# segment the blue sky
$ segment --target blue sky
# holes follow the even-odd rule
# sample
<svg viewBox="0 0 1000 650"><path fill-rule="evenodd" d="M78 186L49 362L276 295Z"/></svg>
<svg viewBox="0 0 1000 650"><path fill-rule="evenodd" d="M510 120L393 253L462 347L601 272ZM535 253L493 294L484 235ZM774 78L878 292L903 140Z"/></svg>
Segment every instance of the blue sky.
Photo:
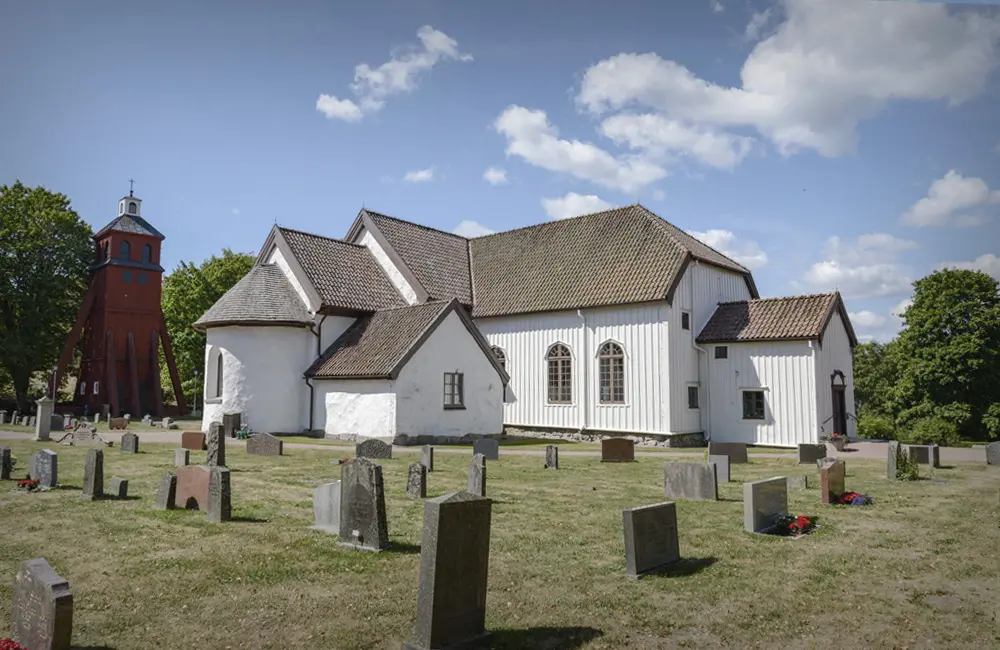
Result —
<svg viewBox="0 0 1000 650"><path fill-rule="evenodd" d="M201 260L225 247L256 252L273 223L341 237L362 206L450 231L493 232L636 200L752 267L763 296L841 289L861 335L885 339L899 328L892 311L909 295L909 283L946 262L984 269L1000 278L1000 13L997 7L904 2L747 1L458 3L422 0L360 3L184 2L9 3L0 27L0 59L5 71L0 120L8 127L0 157L0 185L20 180L68 194L81 216L97 228L110 220L132 177L146 218L167 235L163 264Z"/></svg>

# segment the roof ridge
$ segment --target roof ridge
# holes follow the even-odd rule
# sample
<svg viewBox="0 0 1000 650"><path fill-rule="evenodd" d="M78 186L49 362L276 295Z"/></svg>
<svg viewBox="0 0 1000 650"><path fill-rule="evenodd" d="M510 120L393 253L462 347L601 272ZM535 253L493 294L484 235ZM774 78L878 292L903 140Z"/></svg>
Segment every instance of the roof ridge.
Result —
<svg viewBox="0 0 1000 650"><path fill-rule="evenodd" d="M781 296L722 302L716 304L720 305L754 303L774 301L787 301L821 297L834 297L838 292L834 291L832 292L822 292L818 293L789 296Z"/></svg>
<svg viewBox="0 0 1000 650"><path fill-rule="evenodd" d="M375 215L395 221L422 228L431 231L450 236L467 241L469 238L453 233L412 221L396 217L380 212L366 208L362 209L371 215Z"/></svg>
<svg viewBox="0 0 1000 650"><path fill-rule="evenodd" d="M364 245L358 244L334 237L331 237L284 226L278 225L279 230L286 231L322 239L355 247L366 248Z"/></svg>
<svg viewBox="0 0 1000 650"><path fill-rule="evenodd" d="M692 235L686 231L656 214L641 204L635 204L639 207L655 222L657 222L668 228L677 230L694 239L704 246L742 269L747 273L750 273L750 269L737 261L730 256ZM718 264L700 256L694 251L680 241L673 232L669 232L668 235L676 241L679 246L696 258L711 264Z"/></svg>
<svg viewBox="0 0 1000 650"><path fill-rule="evenodd" d="M380 313L425 307L436 305L447 305L457 298L450 298L446 300L430 300L426 302L411 305L409 304L402 306L376 310L372 314Z"/></svg>

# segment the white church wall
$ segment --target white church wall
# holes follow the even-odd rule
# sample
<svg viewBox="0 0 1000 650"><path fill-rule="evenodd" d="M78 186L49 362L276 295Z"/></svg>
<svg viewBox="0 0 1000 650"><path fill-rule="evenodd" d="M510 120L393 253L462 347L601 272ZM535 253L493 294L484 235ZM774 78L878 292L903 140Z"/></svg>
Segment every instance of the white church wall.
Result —
<svg viewBox="0 0 1000 650"><path fill-rule="evenodd" d="M408 304L413 305L419 302L417 295L415 291L370 231L362 229L355 241L367 247L395 287Z"/></svg>
<svg viewBox="0 0 1000 650"><path fill-rule="evenodd" d="M850 437L856 436L856 430L853 373L853 356L846 328L839 314L834 314L824 331L821 346L817 350L816 377L817 413L820 434L827 435L833 432L833 410L831 376L835 370L839 370L845 375L845 397L848 431L844 432Z"/></svg>
<svg viewBox="0 0 1000 650"><path fill-rule="evenodd" d="M320 334L320 354L326 351L329 346L334 342L355 322L356 318L344 316L326 315L328 316L317 315L316 320L316 327Z"/></svg>
<svg viewBox="0 0 1000 650"><path fill-rule="evenodd" d="M389 380L328 380L314 379L314 429L321 429L329 436L355 436L359 438L375 437L389 440L396 435L396 399L393 382Z"/></svg>
<svg viewBox="0 0 1000 650"><path fill-rule="evenodd" d="M312 360L315 347L315 338L307 328L279 327L268 326L209 328L207 335L205 396L202 429L207 432L211 421L221 421L223 413L238 412L244 413L245 421L255 432L298 433L306 429L308 416L308 389L302 375ZM223 393L221 398L215 397L211 379L215 374L212 366L215 355L221 352L223 359Z"/></svg>
<svg viewBox="0 0 1000 650"><path fill-rule="evenodd" d="M503 428L503 382L498 372L456 313L451 312L438 326L409 359L399 373L395 381L397 434L409 435L462 436L468 434L486 435L500 433ZM444 409L444 376L445 372L463 372L464 396L464 409Z"/></svg>

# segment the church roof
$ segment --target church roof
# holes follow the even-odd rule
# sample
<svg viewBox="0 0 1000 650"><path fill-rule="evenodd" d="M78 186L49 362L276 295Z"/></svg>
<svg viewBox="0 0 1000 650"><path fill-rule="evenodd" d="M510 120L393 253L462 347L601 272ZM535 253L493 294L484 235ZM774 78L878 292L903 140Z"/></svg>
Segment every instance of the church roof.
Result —
<svg viewBox="0 0 1000 650"><path fill-rule="evenodd" d="M819 339L833 314L838 311L842 317L852 345L857 345L857 340L839 292L721 303L696 339L700 343L734 343L741 342Z"/></svg>
<svg viewBox="0 0 1000 650"><path fill-rule="evenodd" d="M137 215L123 215L118 217L96 233L93 237L98 238L107 233L113 231L152 236L162 240L166 237L156 229L143 218Z"/></svg>
<svg viewBox="0 0 1000 650"><path fill-rule="evenodd" d="M193 324L193 328L203 331L209 327L227 325L311 325L313 320L304 304L279 267L272 264L259 264L254 267Z"/></svg>

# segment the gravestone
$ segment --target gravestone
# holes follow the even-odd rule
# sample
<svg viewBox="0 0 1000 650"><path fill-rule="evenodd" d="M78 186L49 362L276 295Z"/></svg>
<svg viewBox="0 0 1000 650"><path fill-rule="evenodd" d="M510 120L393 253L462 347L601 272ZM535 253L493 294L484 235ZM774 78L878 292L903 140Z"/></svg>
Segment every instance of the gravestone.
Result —
<svg viewBox="0 0 1000 650"><path fill-rule="evenodd" d="M175 506L177 479L176 474L169 472L162 477L155 495L154 504L154 508L162 510L173 509Z"/></svg>
<svg viewBox="0 0 1000 650"><path fill-rule="evenodd" d="M181 448L183 449L174 449L174 464L179 467L186 466L190 464L190 450Z"/></svg>
<svg viewBox="0 0 1000 650"><path fill-rule="evenodd" d="M499 448L498 441L494 439L484 438L473 440L473 455L482 454L486 460L499 460Z"/></svg>
<svg viewBox="0 0 1000 650"><path fill-rule="evenodd" d="M113 477L110 482L110 495L121 500L127 498L128 486L128 480L120 477Z"/></svg>
<svg viewBox="0 0 1000 650"><path fill-rule="evenodd" d="M558 447L553 445L547 445L545 451L545 468L553 470L557 470L559 465L558 458Z"/></svg>
<svg viewBox="0 0 1000 650"><path fill-rule="evenodd" d="M339 534L339 522L341 502L341 481L336 481L323 485L321 485L314 490L313 500L314 516L314 525L310 528L333 534Z"/></svg>
<svg viewBox="0 0 1000 650"><path fill-rule="evenodd" d="M241 426L241 414L239 411L234 413L224 413L222 422L223 432L225 436L235 438Z"/></svg>
<svg viewBox="0 0 1000 650"><path fill-rule="evenodd" d="M634 441L626 438L606 438L601 440L601 462L634 462Z"/></svg>
<svg viewBox="0 0 1000 650"><path fill-rule="evenodd" d="M55 488L58 483L58 462L57 454L53 451L45 449L38 452L32 457L30 469L30 474L31 478L38 478L40 487L51 488Z"/></svg>
<svg viewBox="0 0 1000 650"><path fill-rule="evenodd" d="M817 460L826 457L827 451L826 444L798 444L798 464L809 464L813 463Z"/></svg>
<svg viewBox="0 0 1000 650"><path fill-rule="evenodd" d="M27 425L30 427L37 427L37 416L29 416ZM49 438L37 438L36 436L36 440L41 439L46 440ZM37 431L36 434L37 436Z"/></svg>
<svg viewBox="0 0 1000 650"><path fill-rule="evenodd" d="M932 445L929 445L930 463L931 467L936 468L941 468L940 457L940 446L936 444Z"/></svg>
<svg viewBox="0 0 1000 650"><path fill-rule="evenodd" d="M787 479L787 485L788 489L805 490L810 488L810 478L806 475L791 475L786 477Z"/></svg>
<svg viewBox="0 0 1000 650"><path fill-rule="evenodd" d="M12 466L11 449L8 447L0 447L0 480L9 480L12 472Z"/></svg>
<svg viewBox="0 0 1000 650"><path fill-rule="evenodd" d="M53 431L62 432L65 428L65 417L61 414L56 414L54 413L50 415L50 432Z"/></svg>
<svg viewBox="0 0 1000 650"><path fill-rule="evenodd" d="M363 550L380 551L389 547L382 472L382 467L361 456L341 465L341 502L338 544Z"/></svg>
<svg viewBox="0 0 1000 650"><path fill-rule="evenodd" d="M673 501L622 510L625 544L626 566L626 575L633 578L657 572L680 560L677 524L676 505Z"/></svg>
<svg viewBox="0 0 1000 650"><path fill-rule="evenodd" d="M420 463L426 468L428 472L432 472L434 463L434 448L429 445L424 445L421 450L421 458Z"/></svg>
<svg viewBox="0 0 1000 650"><path fill-rule="evenodd" d="M817 459L816 463L817 469L822 469L825 465L830 464L834 462L839 459L833 457L826 457L819 459Z"/></svg>
<svg viewBox="0 0 1000 650"><path fill-rule="evenodd" d="M468 475L467 490L470 493L480 497L486 497L486 462L484 457L480 454L475 454L467 471Z"/></svg>
<svg viewBox="0 0 1000 650"><path fill-rule="evenodd" d="M724 455L709 455L708 462L716 466L716 477L718 483L728 483L730 480L730 461L728 456Z"/></svg>
<svg viewBox="0 0 1000 650"><path fill-rule="evenodd" d="M844 463L837 461L827 466L820 470L820 502L826 504L835 503L839 497L846 492L845 483L845 467Z"/></svg>
<svg viewBox="0 0 1000 650"><path fill-rule="evenodd" d="M108 421L110 414L110 404L102 404L102 411L100 415L102 421ZM95 423L97 420L98 414L95 414Z"/></svg>
<svg viewBox="0 0 1000 650"><path fill-rule="evenodd" d="M486 637L485 622L489 560L492 500L460 492L425 500L415 627L413 637L403 646L404 650L426 650L466 646Z"/></svg>
<svg viewBox="0 0 1000 650"><path fill-rule="evenodd" d="M13 602L10 616L11 634L14 641L28 650L71 650L73 609L73 597L68 581L58 576L46 560L41 557L22 562L15 576L13 587Z"/></svg>
<svg viewBox="0 0 1000 650"><path fill-rule="evenodd" d="M995 441L985 446L987 464L992 465L1000 465L1000 441Z"/></svg>
<svg viewBox="0 0 1000 650"><path fill-rule="evenodd" d="M268 433L258 433L248 438L246 445L246 450L248 454L279 456L283 455L283 441L275 436Z"/></svg>
<svg viewBox="0 0 1000 650"><path fill-rule="evenodd" d="M187 466L178 468L176 474L176 489L174 501L174 507L179 508L206 511L208 504L210 476L209 466Z"/></svg>
<svg viewBox="0 0 1000 650"><path fill-rule="evenodd" d="M152 426L152 419L151 415L147 413L142 419L141 421L143 425L148 426Z"/></svg>
<svg viewBox="0 0 1000 650"><path fill-rule="evenodd" d="M8 411L0 410L0 425L6 424L7 412Z"/></svg>
<svg viewBox="0 0 1000 650"><path fill-rule="evenodd" d="M776 477L774 478L744 483L744 527L747 532L766 532L775 525L777 515L787 514L787 477Z"/></svg>
<svg viewBox="0 0 1000 650"><path fill-rule="evenodd" d="M213 422L210 425L210 429L207 440L207 465L226 467L226 457L225 438L221 423Z"/></svg>
<svg viewBox="0 0 1000 650"><path fill-rule="evenodd" d="M206 437L204 433L199 431L184 431L181 435L181 447L184 449L199 451L206 449Z"/></svg>
<svg viewBox="0 0 1000 650"><path fill-rule="evenodd" d="M29 426L29 423L31 419L29 416L23 416L22 415L20 424L25 427Z"/></svg>
<svg viewBox="0 0 1000 650"><path fill-rule="evenodd" d="M53 400L47 397L37 400L36 416L35 414L29 424L35 428L35 441L48 441L50 437L51 426L53 409L55 404Z"/></svg>
<svg viewBox="0 0 1000 650"><path fill-rule="evenodd" d="M231 494L230 469L220 466L211 466L209 470L209 479L207 499L207 517L210 522L219 523L232 520L231 507Z"/></svg>
<svg viewBox="0 0 1000 650"><path fill-rule="evenodd" d="M683 462L666 462L664 466L664 496L669 499L710 500L718 500L716 466L711 463Z"/></svg>
<svg viewBox="0 0 1000 650"><path fill-rule="evenodd" d="M422 464L418 463L409 465L408 471L407 494L413 497L422 498L426 498L427 470Z"/></svg>
<svg viewBox="0 0 1000 650"><path fill-rule="evenodd" d="M371 438L356 445L355 453L357 458L383 459L392 459L392 446L376 438Z"/></svg>
<svg viewBox="0 0 1000 650"><path fill-rule="evenodd" d="M743 464L748 463L747 445L745 443L723 442L709 442L708 447L708 455L728 455L731 464Z"/></svg>
<svg viewBox="0 0 1000 650"><path fill-rule="evenodd" d="M900 444L896 441L890 441L887 445L887 478L892 481L897 480L897 461L900 451Z"/></svg>
<svg viewBox="0 0 1000 650"><path fill-rule="evenodd" d="M89 500L97 499L103 496L103 450L94 448L88 449L85 465L83 484L82 497Z"/></svg>
<svg viewBox="0 0 1000 650"><path fill-rule="evenodd" d="M108 421L109 429L115 430L126 429L128 423L125 417L111 417Z"/></svg>
<svg viewBox="0 0 1000 650"><path fill-rule="evenodd" d="M173 419L168 416L163 418L161 422L161 426L166 429L174 428L174 424Z"/></svg>
<svg viewBox="0 0 1000 650"><path fill-rule="evenodd" d="M139 447L139 441L138 436L134 433L129 432L122 435L120 446L121 453L131 453L133 454L138 453Z"/></svg>
<svg viewBox="0 0 1000 650"><path fill-rule="evenodd" d="M910 459L914 460L917 464L933 465L933 456L937 455L939 459L939 447L936 445L907 445L906 449ZM939 463L934 467L940 467Z"/></svg>

